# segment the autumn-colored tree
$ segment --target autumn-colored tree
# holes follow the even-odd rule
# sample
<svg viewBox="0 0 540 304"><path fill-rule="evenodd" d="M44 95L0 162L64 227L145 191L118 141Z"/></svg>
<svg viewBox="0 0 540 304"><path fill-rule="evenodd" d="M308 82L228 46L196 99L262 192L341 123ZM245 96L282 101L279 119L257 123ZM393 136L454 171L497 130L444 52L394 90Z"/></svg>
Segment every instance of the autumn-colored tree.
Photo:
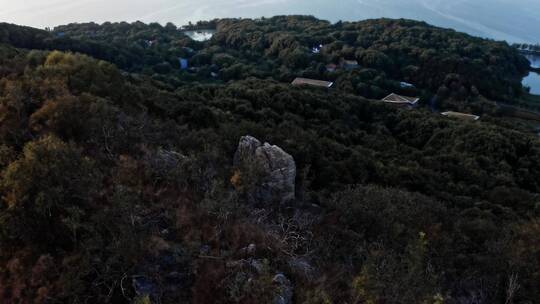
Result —
<svg viewBox="0 0 540 304"><path fill-rule="evenodd" d="M2 226L2 240L47 248L60 248L72 245L79 239L80 234L84 232L85 220L87 213L91 207L91 203L98 180L91 160L83 156L80 150L73 144L65 143L53 136L48 136L41 139L28 143L24 148L22 156L7 167L3 173L1 183L4 207L1 218Z"/></svg>

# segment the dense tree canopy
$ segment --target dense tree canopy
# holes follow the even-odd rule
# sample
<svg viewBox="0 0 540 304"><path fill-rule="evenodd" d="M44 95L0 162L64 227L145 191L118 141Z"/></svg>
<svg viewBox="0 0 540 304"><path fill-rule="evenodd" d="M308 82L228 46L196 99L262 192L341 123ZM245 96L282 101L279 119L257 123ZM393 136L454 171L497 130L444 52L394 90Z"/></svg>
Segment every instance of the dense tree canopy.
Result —
<svg viewBox="0 0 540 304"><path fill-rule="evenodd" d="M293 16L264 19L224 19L190 27L214 26L218 31L210 41L196 43L172 25L133 23L73 24L46 31L0 24L0 147L0 303L272 303L283 291L274 275L281 272L292 282L294 303L534 303L540 296L540 244L540 141L536 135L488 110L489 98L501 98L511 102L521 93L519 78L529 66L518 52L504 43L480 39L414 21L385 19L331 24L311 17ZM240 137L247 134L277 145L292 155L297 165L296 198L291 205L262 208L251 205L231 183L233 156ZM409 111L373 100L393 91L438 100L438 105L486 112L480 121L452 120L424 107ZM288 85L296 75L336 81L333 89ZM325 66L343 59L358 60L359 68L329 72ZM187 58L193 70L181 71L178 57ZM401 88L400 81L412 82L416 88ZM311 49L323 45L318 53Z"/></svg>

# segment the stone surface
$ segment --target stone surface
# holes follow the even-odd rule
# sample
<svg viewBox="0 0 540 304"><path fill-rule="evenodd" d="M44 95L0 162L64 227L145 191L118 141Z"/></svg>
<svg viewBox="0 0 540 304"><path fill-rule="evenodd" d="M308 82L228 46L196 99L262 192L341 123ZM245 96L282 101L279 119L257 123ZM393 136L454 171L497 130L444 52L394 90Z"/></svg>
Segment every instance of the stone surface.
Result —
<svg viewBox="0 0 540 304"><path fill-rule="evenodd" d="M275 285L277 289L277 293L273 300L273 304L291 304L293 296L293 288L291 283L289 279L283 274L280 273L275 275L272 281L274 285Z"/></svg>
<svg viewBox="0 0 540 304"><path fill-rule="evenodd" d="M240 249L238 253L242 256L253 256L255 253L257 248L255 244L249 244L248 246Z"/></svg>
<svg viewBox="0 0 540 304"><path fill-rule="evenodd" d="M234 164L237 168L243 163L250 161L255 161L255 153L257 149L262 145L259 140L251 136L243 136L240 140L234 158Z"/></svg>
<svg viewBox="0 0 540 304"><path fill-rule="evenodd" d="M284 204L293 201L295 197L295 189L296 165L292 156L277 146L266 143L262 144L259 140L251 136L244 136L240 140L234 159L235 168L240 172L242 178L253 180L243 180L242 183L254 182L253 188L248 190L248 196L257 203L264 205L275 204Z"/></svg>

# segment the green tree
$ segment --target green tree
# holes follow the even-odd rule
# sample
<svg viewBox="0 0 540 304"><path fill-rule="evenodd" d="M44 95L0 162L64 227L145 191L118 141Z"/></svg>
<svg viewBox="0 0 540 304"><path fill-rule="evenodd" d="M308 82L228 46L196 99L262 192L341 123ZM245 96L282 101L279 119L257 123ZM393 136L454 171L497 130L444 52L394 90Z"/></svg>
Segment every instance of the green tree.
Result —
<svg viewBox="0 0 540 304"><path fill-rule="evenodd" d="M4 194L2 198L4 205L0 218L2 230L2 236L4 240L21 241L25 244L35 246L43 246L47 248L61 248L72 244L77 241L79 234L83 231L85 216L91 206L92 197L96 189L98 178L90 160L82 155L80 150L75 145L65 143L55 137L49 136L29 143L24 148L22 156L17 160L11 163L2 174L1 189Z"/></svg>

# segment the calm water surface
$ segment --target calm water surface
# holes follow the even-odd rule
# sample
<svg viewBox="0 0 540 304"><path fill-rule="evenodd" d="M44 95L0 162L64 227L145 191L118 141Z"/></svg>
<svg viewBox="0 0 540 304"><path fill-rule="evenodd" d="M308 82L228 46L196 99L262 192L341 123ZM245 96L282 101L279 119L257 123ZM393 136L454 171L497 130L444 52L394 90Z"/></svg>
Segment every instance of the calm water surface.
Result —
<svg viewBox="0 0 540 304"><path fill-rule="evenodd" d="M531 89L530 93L537 95L540 95L540 75L536 73L532 72L523 80L523 85L526 86L530 87Z"/></svg>
<svg viewBox="0 0 540 304"><path fill-rule="evenodd" d="M535 68L540 68L540 56L534 55L525 55L526 58L531 62L531 66Z"/></svg>
<svg viewBox="0 0 540 304"><path fill-rule="evenodd" d="M184 31L184 35L185 34L194 40L199 41L206 41L212 38L216 31L214 30L192 30L188 31Z"/></svg>
<svg viewBox="0 0 540 304"><path fill-rule="evenodd" d="M189 21L207 20L220 17L257 17L281 14L308 14L332 21L345 20L356 20L381 17L418 19L440 26L453 28L479 36L514 42L540 43L540 0L398 0L195 0L36 0L0 0L0 21L9 22L39 27L53 26L72 22L137 21L165 23L169 21L181 26Z"/></svg>
<svg viewBox="0 0 540 304"><path fill-rule="evenodd" d="M536 95L540 95L540 74L532 72L530 72L528 76L523 79L523 85L531 88L531 93ZM540 68L540 56L528 55L526 55L527 59L531 62L531 66L532 66L536 68Z"/></svg>

